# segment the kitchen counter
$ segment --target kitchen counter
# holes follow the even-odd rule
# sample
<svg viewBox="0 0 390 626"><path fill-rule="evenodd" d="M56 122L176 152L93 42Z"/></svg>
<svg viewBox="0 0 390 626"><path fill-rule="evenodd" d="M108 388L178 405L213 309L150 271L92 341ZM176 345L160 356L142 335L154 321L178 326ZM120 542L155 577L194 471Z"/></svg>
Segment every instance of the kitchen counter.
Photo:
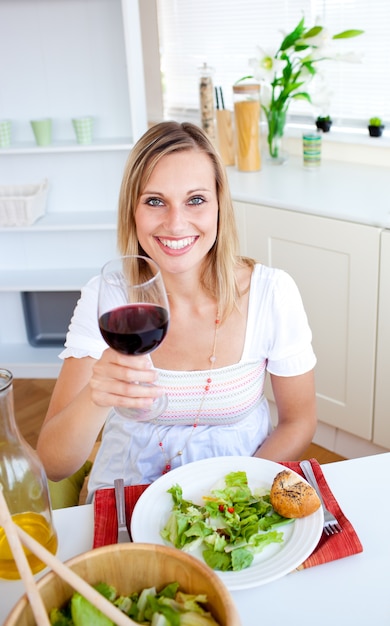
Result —
<svg viewBox="0 0 390 626"><path fill-rule="evenodd" d="M230 166L227 170L232 196L235 201L247 202L325 217L390 229L390 194L388 188L390 173L388 167L371 166L363 164L332 161L324 159L320 167L314 171L305 169L300 158L292 155L284 165L270 165L263 154L262 170L258 172L243 173L238 171L236 167Z"/></svg>

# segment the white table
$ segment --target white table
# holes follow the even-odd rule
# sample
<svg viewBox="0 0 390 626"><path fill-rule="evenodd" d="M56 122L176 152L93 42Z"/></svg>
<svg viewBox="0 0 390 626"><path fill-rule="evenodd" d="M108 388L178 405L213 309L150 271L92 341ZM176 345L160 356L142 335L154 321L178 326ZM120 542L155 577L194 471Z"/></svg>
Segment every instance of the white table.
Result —
<svg viewBox="0 0 390 626"><path fill-rule="evenodd" d="M390 586L389 581L390 559L390 544L388 526L390 515L390 491L388 483L390 472L390 453L324 465L322 470L341 507L352 523L363 545L364 551L360 554L291 574L273 582L256 588L232 593L242 620L242 626L250 626L271 619L273 623L285 623L291 626L338 626L342 624L390 626ZM54 511L54 520L59 536L59 558L65 560L91 548L93 537L93 509L92 504ZM22 582L17 581L0 581L0 624L23 592Z"/></svg>

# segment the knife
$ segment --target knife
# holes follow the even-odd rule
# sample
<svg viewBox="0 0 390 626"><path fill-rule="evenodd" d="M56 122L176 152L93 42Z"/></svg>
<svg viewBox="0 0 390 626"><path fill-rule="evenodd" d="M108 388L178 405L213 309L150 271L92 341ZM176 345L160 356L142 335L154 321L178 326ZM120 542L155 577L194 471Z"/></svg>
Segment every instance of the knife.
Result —
<svg viewBox="0 0 390 626"><path fill-rule="evenodd" d="M123 479L114 479L115 497L117 514L118 528L117 543L123 543L131 541L126 522L125 500L124 483Z"/></svg>

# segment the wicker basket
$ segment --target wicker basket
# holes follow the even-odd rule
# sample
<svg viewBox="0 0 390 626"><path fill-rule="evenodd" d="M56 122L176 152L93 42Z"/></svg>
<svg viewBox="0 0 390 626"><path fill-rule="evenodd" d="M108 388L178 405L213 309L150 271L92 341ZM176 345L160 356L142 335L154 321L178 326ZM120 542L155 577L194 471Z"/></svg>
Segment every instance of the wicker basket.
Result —
<svg viewBox="0 0 390 626"><path fill-rule="evenodd" d="M26 226L32 224L45 213L47 192L48 190L48 181L46 178L42 183L34 185L33 184L19 185L6 185L0 186L0 226Z"/></svg>

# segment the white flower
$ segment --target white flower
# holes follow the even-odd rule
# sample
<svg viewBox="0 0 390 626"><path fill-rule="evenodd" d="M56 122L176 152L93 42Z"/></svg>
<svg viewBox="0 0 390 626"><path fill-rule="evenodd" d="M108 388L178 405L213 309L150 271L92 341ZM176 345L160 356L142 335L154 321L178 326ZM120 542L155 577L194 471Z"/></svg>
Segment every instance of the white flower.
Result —
<svg viewBox="0 0 390 626"><path fill-rule="evenodd" d="M302 66L300 70L299 81L303 83L301 89L305 88L313 79L313 76L305 66Z"/></svg>
<svg viewBox="0 0 390 626"><path fill-rule="evenodd" d="M328 30L324 27L320 27L321 29L318 34L312 37L306 37L300 41L313 48L321 49L327 47L332 38Z"/></svg>
<svg viewBox="0 0 390 626"><path fill-rule="evenodd" d="M311 87L311 101L314 108L318 110L318 115L327 115L330 109L333 92L330 88L324 76L323 76L319 71L314 78Z"/></svg>
<svg viewBox="0 0 390 626"><path fill-rule="evenodd" d="M265 80L271 83L276 75L281 74L286 64L285 61L276 58L277 49L270 51L266 51L259 47L258 48L258 56L249 60L249 64L253 71L253 74L257 81L261 81Z"/></svg>
<svg viewBox="0 0 390 626"><path fill-rule="evenodd" d="M271 102L272 96L272 88L270 83L265 81L260 81L260 96L261 104L268 109Z"/></svg>

